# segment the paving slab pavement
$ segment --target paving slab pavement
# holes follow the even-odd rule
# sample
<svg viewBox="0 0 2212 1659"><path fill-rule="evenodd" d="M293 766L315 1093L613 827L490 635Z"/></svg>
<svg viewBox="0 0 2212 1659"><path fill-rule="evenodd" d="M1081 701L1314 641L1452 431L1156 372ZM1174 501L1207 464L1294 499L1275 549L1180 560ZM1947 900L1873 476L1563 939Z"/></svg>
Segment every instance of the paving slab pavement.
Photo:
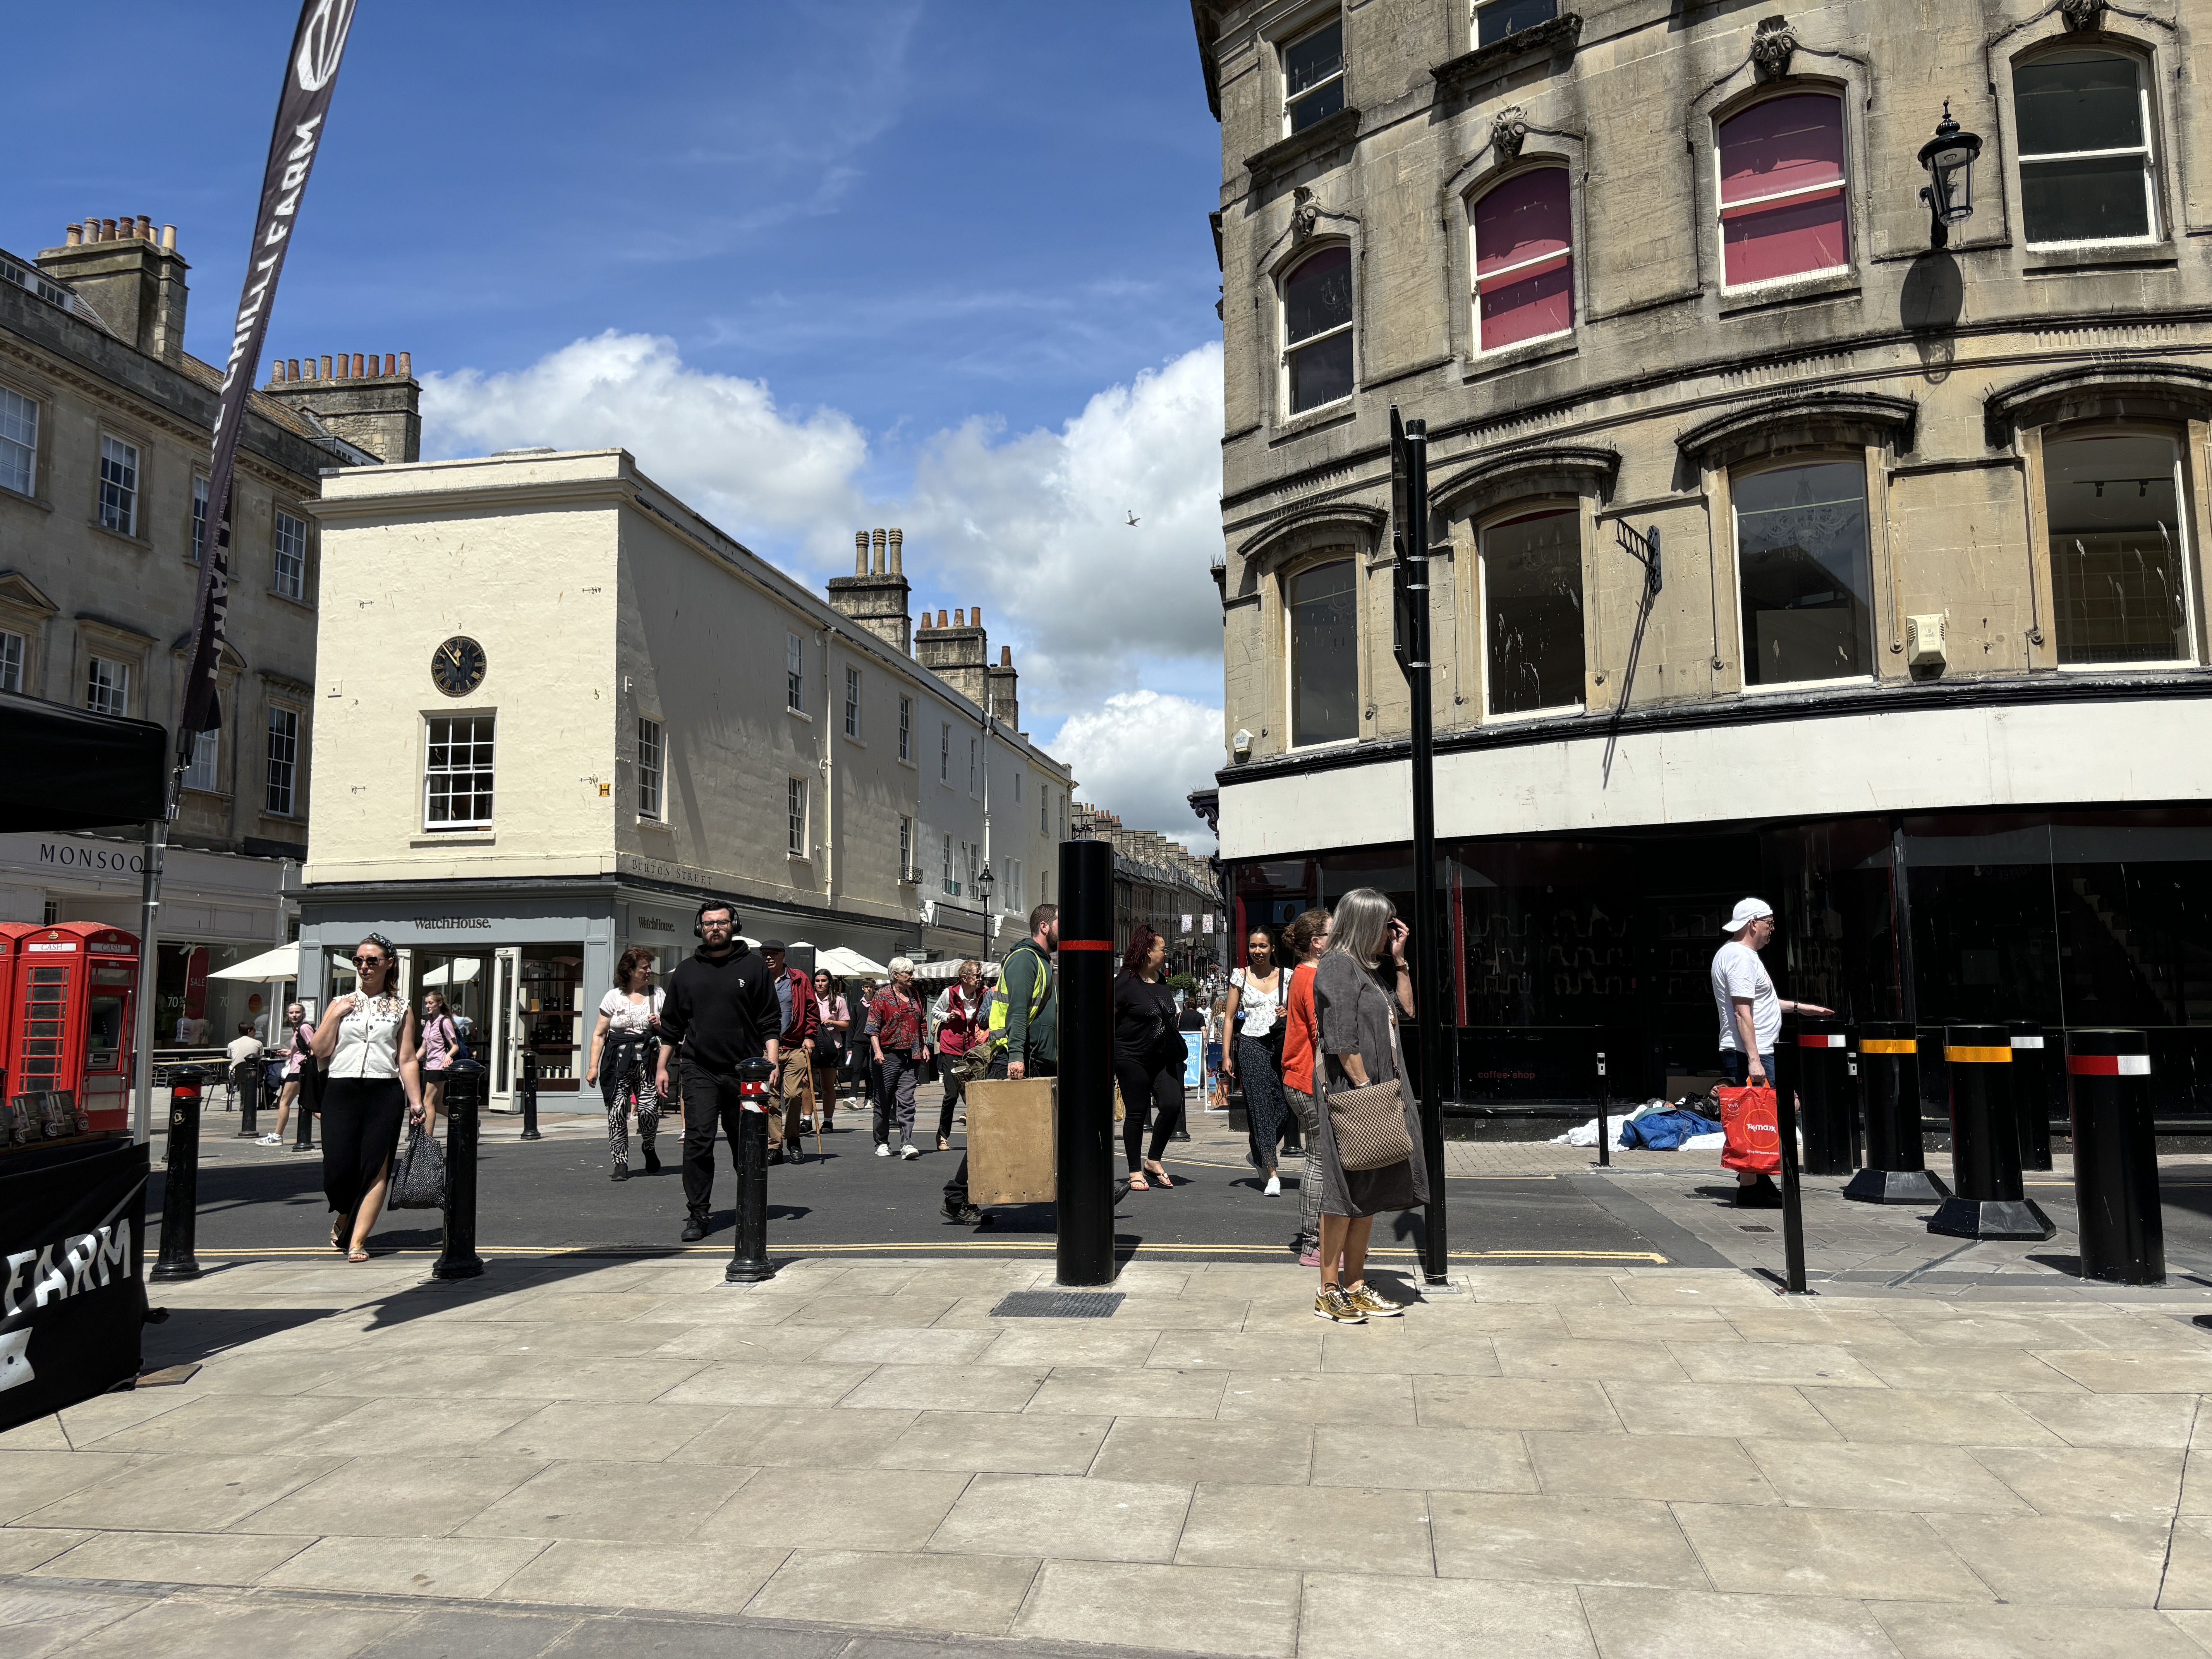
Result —
<svg viewBox="0 0 2212 1659"><path fill-rule="evenodd" d="M994 1311L1006 1293L1050 1284L1037 1260L796 1259L760 1285L725 1286L718 1259L664 1259L504 1258L469 1285L425 1284L421 1260L240 1261L156 1292L172 1316L149 1331L150 1362L199 1365L184 1382L106 1396L0 1437L0 1625L7 1653L449 1654L1055 1655L1716 1654L2212 1654L2212 1482L2193 1466L2212 1370L2203 1285L2098 1299L2051 1271L1955 1285L1833 1280L1818 1298L1783 1298L1753 1269L1472 1265L1424 1301L1397 1262L1374 1279L1410 1305L1403 1317L1345 1329L1310 1319L1311 1273L1267 1261L1130 1263L1106 1319L1012 1318Z"/></svg>

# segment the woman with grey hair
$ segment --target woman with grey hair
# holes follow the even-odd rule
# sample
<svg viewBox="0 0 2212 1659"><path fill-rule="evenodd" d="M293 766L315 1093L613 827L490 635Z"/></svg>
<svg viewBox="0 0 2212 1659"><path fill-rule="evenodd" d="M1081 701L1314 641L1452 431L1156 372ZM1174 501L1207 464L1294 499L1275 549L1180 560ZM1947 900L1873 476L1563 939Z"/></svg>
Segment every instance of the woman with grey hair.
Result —
<svg viewBox="0 0 2212 1659"><path fill-rule="evenodd" d="M870 1040L872 1056L880 1067L882 1080L876 1097L873 1126L876 1157L890 1157L890 1133L895 1121L900 1137L899 1157L910 1160L921 1155L913 1141L916 1088L927 1047L926 1005L915 991L915 963L905 957L895 957L889 964L891 985L875 998L869 1006L865 1030Z"/></svg>
<svg viewBox="0 0 2212 1659"><path fill-rule="evenodd" d="M1423 1206L1429 1197L1417 1108L1405 1079L1397 1028L1401 1011L1413 1012L1413 986L1404 954L1409 933L1388 897L1370 888L1359 888L1340 898L1332 915L1329 947L1316 970L1313 986L1322 1055L1314 1077L1321 1099L1316 1143L1309 1150L1309 1179L1316 1170L1322 1184L1319 1263L1322 1284L1313 1307L1316 1317L1340 1323L1362 1323L1370 1316L1396 1316L1403 1308L1368 1287L1363 1273L1374 1215ZM1340 1107L1348 1115L1354 1103L1340 1098L1376 1085L1395 1083L1407 1155L1377 1167L1346 1170L1339 1145Z"/></svg>

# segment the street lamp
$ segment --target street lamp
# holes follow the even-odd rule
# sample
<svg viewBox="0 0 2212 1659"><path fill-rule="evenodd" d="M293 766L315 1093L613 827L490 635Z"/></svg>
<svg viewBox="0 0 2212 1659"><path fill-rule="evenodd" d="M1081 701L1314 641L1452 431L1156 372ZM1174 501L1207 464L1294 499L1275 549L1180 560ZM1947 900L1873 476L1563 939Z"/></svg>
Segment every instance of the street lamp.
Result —
<svg viewBox="0 0 2212 1659"><path fill-rule="evenodd" d="M1978 136L1961 130L1949 112L1948 99L1935 137L1919 149L1918 162L1929 174L1931 182L1919 191L1920 198L1929 205L1931 216L1931 246L1940 249L1948 246L1949 225L1966 221L1972 214L1972 168L1984 143Z"/></svg>
<svg viewBox="0 0 2212 1659"><path fill-rule="evenodd" d="M982 957L988 961L995 931L991 916L990 902L995 878L989 864L986 861L976 876L976 888L981 908Z"/></svg>

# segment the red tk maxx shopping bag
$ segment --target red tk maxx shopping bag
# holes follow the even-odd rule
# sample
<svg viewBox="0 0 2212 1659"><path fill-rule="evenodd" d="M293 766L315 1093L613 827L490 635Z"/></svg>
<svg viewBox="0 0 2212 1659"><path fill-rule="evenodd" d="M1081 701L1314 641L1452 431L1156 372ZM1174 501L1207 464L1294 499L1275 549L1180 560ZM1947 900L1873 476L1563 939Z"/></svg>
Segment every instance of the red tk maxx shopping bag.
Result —
<svg viewBox="0 0 2212 1659"><path fill-rule="evenodd" d="M1770 1086L1723 1087L1717 1091L1726 1145L1722 1162L1727 1169L1772 1175L1780 1171L1780 1144L1776 1091Z"/></svg>

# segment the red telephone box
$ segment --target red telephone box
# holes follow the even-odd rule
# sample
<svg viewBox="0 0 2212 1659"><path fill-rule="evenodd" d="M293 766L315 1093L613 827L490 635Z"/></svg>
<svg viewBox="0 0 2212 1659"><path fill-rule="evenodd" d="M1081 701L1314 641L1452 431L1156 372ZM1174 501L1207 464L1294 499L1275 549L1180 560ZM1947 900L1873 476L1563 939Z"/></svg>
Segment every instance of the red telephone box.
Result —
<svg viewBox="0 0 2212 1659"><path fill-rule="evenodd" d="M27 923L0 923L0 1106L3 1106L13 1076L13 1064L9 1053L14 1029L13 1015L18 949L21 937L39 930L37 925Z"/></svg>
<svg viewBox="0 0 2212 1659"><path fill-rule="evenodd" d="M124 1131L129 1127L130 1063L139 946L136 935L96 922L67 922L24 930L14 941L9 957L14 1006L6 1011L7 1088L10 1095L54 1090L70 1091L96 1131Z"/></svg>

